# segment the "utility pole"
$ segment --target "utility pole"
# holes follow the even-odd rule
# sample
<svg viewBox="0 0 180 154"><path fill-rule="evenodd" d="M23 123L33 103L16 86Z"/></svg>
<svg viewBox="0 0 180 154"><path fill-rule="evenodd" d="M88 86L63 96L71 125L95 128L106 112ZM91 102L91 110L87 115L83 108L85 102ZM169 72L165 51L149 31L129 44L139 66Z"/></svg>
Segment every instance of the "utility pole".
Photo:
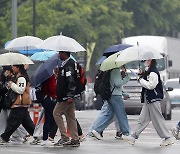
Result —
<svg viewBox="0 0 180 154"><path fill-rule="evenodd" d="M17 37L17 0L12 0L12 39L13 39Z"/></svg>
<svg viewBox="0 0 180 154"><path fill-rule="evenodd" d="M36 0L33 0L33 36L36 36Z"/></svg>

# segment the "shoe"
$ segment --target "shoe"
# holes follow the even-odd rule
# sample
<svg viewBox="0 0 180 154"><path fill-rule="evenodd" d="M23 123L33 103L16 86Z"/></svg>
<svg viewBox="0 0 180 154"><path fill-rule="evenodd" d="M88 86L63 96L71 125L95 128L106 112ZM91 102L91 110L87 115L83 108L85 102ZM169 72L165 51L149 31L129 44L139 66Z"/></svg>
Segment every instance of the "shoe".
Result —
<svg viewBox="0 0 180 154"><path fill-rule="evenodd" d="M122 139L132 145L136 144L135 143L135 138L133 136L129 135L122 135Z"/></svg>
<svg viewBox="0 0 180 154"><path fill-rule="evenodd" d="M70 142L67 142L62 145L66 147L68 146L69 147L79 147L80 145L80 141L78 140L74 140L72 138Z"/></svg>
<svg viewBox="0 0 180 154"><path fill-rule="evenodd" d="M29 135L27 135L23 137L23 141L24 139L23 143L25 143L29 140L31 136Z"/></svg>
<svg viewBox="0 0 180 154"><path fill-rule="evenodd" d="M32 145L37 145L41 143L41 140L38 138L33 138L35 139L31 142L29 143Z"/></svg>
<svg viewBox="0 0 180 154"><path fill-rule="evenodd" d="M116 134L115 139L122 140L123 140L122 135L122 133L120 132L116 132Z"/></svg>
<svg viewBox="0 0 180 154"><path fill-rule="evenodd" d="M170 137L171 138L164 139L160 144L160 146L166 146L174 144L174 140Z"/></svg>
<svg viewBox="0 0 180 154"><path fill-rule="evenodd" d="M0 145L4 145L8 143L8 142L4 140L0 137Z"/></svg>
<svg viewBox="0 0 180 154"><path fill-rule="evenodd" d="M104 138L99 134L101 133L96 132L98 131L92 130L92 132L91 132L94 136L96 139L101 140Z"/></svg>
<svg viewBox="0 0 180 154"><path fill-rule="evenodd" d="M48 140L43 140L40 145L43 146L50 146L54 145L53 142L47 139Z"/></svg>
<svg viewBox="0 0 180 154"><path fill-rule="evenodd" d="M56 143L55 142L54 146L63 146L63 144L68 143L71 141L68 139L61 139Z"/></svg>
<svg viewBox="0 0 180 154"><path fill-rule="evenodd" d="M10 141L15 142L19 142L23 143L24 141L24 139L18 136L12 136L10 139Z"/></svg>
<svg viewBox="0 0 180 154"><path fill-rule="evenodd" d="M179 131L177 128L172 128L171 131L174 137L178 140L180 140Z"/></svg>
<svg viewBox="0 0 180 154"><path fill-rule="evenodd" d="M83 133L80 137L79 135L79 141L82 142L86 140L86 138L84 134Z"/></svg>

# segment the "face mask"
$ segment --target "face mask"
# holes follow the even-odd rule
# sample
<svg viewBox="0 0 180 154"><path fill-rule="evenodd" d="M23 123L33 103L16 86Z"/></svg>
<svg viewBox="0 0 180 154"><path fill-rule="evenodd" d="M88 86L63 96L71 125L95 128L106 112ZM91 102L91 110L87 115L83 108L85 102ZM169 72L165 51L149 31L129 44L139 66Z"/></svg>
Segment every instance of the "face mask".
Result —
<svg viewBox="0 0 180 154"><path fill-rule="evenodd" d="M148 67L148 64L146 60L144 63L145 68L146 67Z"/></svg>

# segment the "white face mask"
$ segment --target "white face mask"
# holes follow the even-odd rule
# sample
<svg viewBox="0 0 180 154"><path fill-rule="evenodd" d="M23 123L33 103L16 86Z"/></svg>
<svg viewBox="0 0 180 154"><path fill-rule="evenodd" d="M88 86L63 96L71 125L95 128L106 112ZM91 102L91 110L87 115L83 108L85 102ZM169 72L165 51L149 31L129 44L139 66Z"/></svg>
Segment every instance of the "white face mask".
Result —
<svg viewBox="0 0 180 154"><path fill-rule="evenodd" d="M145 68L146 67L148 67L148 64L146 60L144 63Z"/></svg>

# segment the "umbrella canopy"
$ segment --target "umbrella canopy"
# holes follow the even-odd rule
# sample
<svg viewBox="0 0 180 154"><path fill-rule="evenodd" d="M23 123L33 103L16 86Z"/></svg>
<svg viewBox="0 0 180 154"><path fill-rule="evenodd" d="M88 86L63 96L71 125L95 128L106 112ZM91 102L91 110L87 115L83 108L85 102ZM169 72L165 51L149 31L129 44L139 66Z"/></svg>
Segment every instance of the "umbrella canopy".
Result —
<svg viewBox="0 0 180 154"><path fill-rule="evenodd" d="M100 65L107 57L106 56L102 56L96 63L96 65Z"/></svg>
<svg viewBox="0 0 180 154"><path fill-rule="evenodd" d="M27 64L34 64L32 60L31 60L26 56L19 53L15 53L9 52L10 53L1 54L0 57L0 64L1 66L12 65Z"/></svg>
<svg viewBox="0 0 180 154"><path fill-rule="evenodd" d="M86 51L85 48L80 45L77 41L72 38L64 36L61 34L57 36L54 36L50 37L45 40L40 44L37 47L41 49L49 50L60 51L78 52L79 51Z"/></svg>
<svg viewBox="0 0 180 154"><path fill-rule="evenodd" d="M56 51L45 51L43 52L37 52L33 54L30 58L32 60L42 61L46 61L47 59L51 57L57 53Z"/></svg>
<svg viewBox="0 0 180 154"><path fill-rule="evenodd" d="M121 67L123 65L128 63L132 61L137 61L151 59L158 59L163 58L159 51L156 50L150 47L146 46L132 46L134 47L130 47L122 51L116 53L109 57L105 60L103 62L101 65L100 69L103 71L109 70L115 68Z"/></svg>
<svg viewBox="0 0 180 154"><path fill-rule="evenodd" d="M55 54L55 55L51 57L39 66L35 72L33 76L32 74L31 81L31 87L36 87L38 86L43 82L53 75L53 71L56 67L61 65L62 61L59 58L59 54ZM71 54L71 58L74 60L75 60L73 56Z"/></svg>
<svg viewBox="0 0 180 154"><path fill-rule="evenodd" d="M5 49L12 50L26 50L24 51L30 50L37 49L36 45L43 42L43 40L37 37L31 36L22 36L24 37L19 37L14 39L8 43L6 47L5 48Z"/></svg>
<svg viewBox="0 0 180 154"><path fill-rule="evenodd" d="M111 53L111 54L116 52L121 51L127 48L132 47L132 45L126 44L117 44L119 45L114 45L110 46L104 51L103 56L105 56Z"/></svg>

